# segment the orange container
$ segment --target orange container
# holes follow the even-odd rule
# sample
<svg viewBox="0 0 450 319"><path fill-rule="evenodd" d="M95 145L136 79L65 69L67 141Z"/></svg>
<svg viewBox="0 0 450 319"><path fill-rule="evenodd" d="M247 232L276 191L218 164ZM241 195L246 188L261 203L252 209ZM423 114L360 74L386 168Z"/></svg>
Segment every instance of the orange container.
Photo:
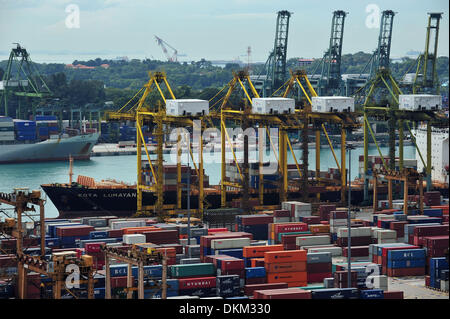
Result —
<svg viewBox="0 0 450 319"><path fill-rule="evenodd" d="M188 235L186 234L180 234L179 237L179 239L188 239Z"/></svg>
<svg viewBox="0 0 450 319"><path fill-rule="evenodd" d="M265 263L277 263L305 261L307 261L307 251L305 250L290 250L288 251L281 251L265 252L264 255L264 259Z"/></svg>
<svg viewBox="0 0 450 319"><path fill-rule="evenodd" d="M158 252L160 252L164 255L168 257L176 257L176 249L172 247L169 247L165 248L156 248L157 253Z"/></svg>
<svg viewBox="0 0 450 319"><path fill-rule="evenodd" d="M271 263L265 264L265 268L267 273L274 273L293 272L302 272L306 271L307 263L308 262L303 261L298 262L277 263Z"/></svg>
<svg viewBox="0 0 450 319"><path fill-rule="evenodd" d="M289 284L289 283L294 282L307 282L307 272L286 272L284 273L268 273L267 276L267 283L276 283L285 282Z"/></svg>
<svg viewBox="0 0 450 319"><path fill-rule="evenodd" d="M289 282L287 283L289 288L296 287L306 287L308 285L307 282L308 281L300 281L298 282Z"/></svg>
<svg viewBox="0 0 450 319"><path fill-rule="evenodd" d="M270 251L282 251L283 249L283 245L273 245L269 246L247 246L243 247L243 257L249 258L258 257L264 257L264 253Z"/></svg>
<svg viewBox="0 0 450 319"><path fill-rule="evenodd" d="M123 234L141 234L144 232L152 231L161 230L161 229L154 226L146 226L144 227L136 227L124 228L123 230Z"/></svg>
<svg viewBox="0 0 450 319"><path fill-rule="evenodd" d="M316 224L312 225L309 225L309 230L313 233L329 233L330 231L330 225Z"/></svg>
<svg viewBox="0 0 450 319"><path fill-rule="evenodd" d="M254 268L252 267L257 267L256 263L259 261L260 261L264 262L264 258L252 258L251 261L251 267Z"/></svg>

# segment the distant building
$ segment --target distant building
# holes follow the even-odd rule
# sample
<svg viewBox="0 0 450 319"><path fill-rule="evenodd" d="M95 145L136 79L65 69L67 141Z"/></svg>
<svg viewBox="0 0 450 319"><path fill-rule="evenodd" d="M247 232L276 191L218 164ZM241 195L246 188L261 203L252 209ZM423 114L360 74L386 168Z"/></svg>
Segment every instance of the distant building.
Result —
<svg viewBox="0 0 450 319"><path fill-rule="evenodd" d="M77 69L95 69L95 67L91 66L87 66L80 64L72 65L74 64L66 64L66 68Z"/></svg>
<svg viewBox="0 0 450 319"><path fill-rule="evenodd" d="M123 56L121 57L117 57L114 59L112 60L115 61L120 61L129 62L129 58L127 56Z"/></svg>
<svg viewBox="0 0 450 319"><path fill-rule="evenodd" d="M106 69L110 67L110 65L108 64L101 64L100 67L102 67Z"/></svg>
<svg viewBox="0 0 450 319"><path fill-rule="evenodd" d="M304 58L300 58L297 60L298 66L304 66L312 64L315 60L316 59L308 59Z"/></svg>

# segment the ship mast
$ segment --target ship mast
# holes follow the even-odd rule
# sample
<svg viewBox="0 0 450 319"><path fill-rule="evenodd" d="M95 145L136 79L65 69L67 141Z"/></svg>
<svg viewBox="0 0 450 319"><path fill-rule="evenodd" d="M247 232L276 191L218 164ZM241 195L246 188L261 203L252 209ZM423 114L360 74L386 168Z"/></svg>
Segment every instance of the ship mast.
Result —
<svg viewBox="0 0 450 319"><path fill-rule="evenodd" d="M71 155L69 155L69 182L70 186L72 184L73 176L73 159Z"/></svg>

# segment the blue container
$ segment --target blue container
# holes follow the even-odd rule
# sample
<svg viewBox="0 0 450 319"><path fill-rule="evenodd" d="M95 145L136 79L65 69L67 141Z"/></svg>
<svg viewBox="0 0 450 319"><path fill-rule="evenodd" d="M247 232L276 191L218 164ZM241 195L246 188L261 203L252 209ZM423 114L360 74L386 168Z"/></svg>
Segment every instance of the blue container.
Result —
<svg viewBox="0 0 450 319"><path fill-rule="evenodd" d="M398 260L403 261L401 260L421 259L425 259L426 257L426 250L424 249L403 249L401 250L389 250L388 253L388 261L394 261Z"/></svg>
<svg viewBox="0 0 450 319"><path fill-rule="evenodd" d="M108 231L92 231L91 233L90 231L89 238L92 239L101 239L108 238Z"/></svg>
<svg viewBox="0 0 450 319"><path fill-rule="evenodd" d="M60 237L60 244L65 246L63 248L70 247L72 248L75 247L76 241L80 240L84 240L89 239L89 236L70 236L68 237Z"/></svg>
<svg viewBox="0 0 450 319"><path fill-rule="evenodd" d="M94 298L97 299L105 299L105 288L94 288Z"/></svg>
<svg viewBox="0 0 450 319"><path fill-rule="evenodd" d="M268 238L268 227L267 223L262 225L246 225L241 228L240 231L247 232L252 234L254 240L267 240Z"/></svg>
<svg viewBox="0 0 450 319"><path fill-rule="evenodd" d="M35 118L36 121L54 121L58 120L57 116L49 115L36 115ZM101 124L105 124L107 123L103 123Z"/></svg>
<svg viewBox="0 0 450 319"><path fill-rule="evenodd" d="M57 237L57 232L56 227L73 226L78 226L83 225L80 223L71 223L62 221L62 222L48 224L48 230L47 235L48 235L53 238Z"/></svg>
<svg viewBox="0 0 450 319"><path fill-rule="evenodd" d="M430 286L434 288L439 289L440 287L440 275L442 270L447 270L449 269L449 265L445 257L440 257L438 258L431 258L430 261Z"/></svg>
<svg viewBox="0 0 450 319"><path fill-rule="evenodd" d="M389 244L377 244L375 245L376 249L377 256L382 256L382 248L389 247L405 247L406 250L408 248L406 247L410 247L414 246L406 243L391 243Z"/></svg>
<svg viewBox="0 0 450 319"><path fill-rule="evenodd" d="M217 287L235 287L240 285L240 277L237 275L220 275L222 276L217 276L216 279L217 279L216 284Z"/></svg>
<svg viewBox="0 0 450 319"><path fill-rule="evenodd" d="M144 299L162 299L162 291L160 290L156 291L152 290L144 290ZM171 291L167 290L166 295L166 297L174 297L179 296L178 291Z"/></svg>
<svg viewBox="0 0 450 319"><path fill-rule="evenodd" d="M118 264L116 265L110 265L110 276L112 277L116 277L127 276L127 272L128 268L127 264Z"/></svg>
<svg viewBox="0 0 450 319"><path fill-rule="evenodd" d="M245 274L246 278L250 279L251 278L262 278L266 276L266 272L265 267L252 267L248 268L245 268Z"/></svg>
<svg viewBox="0 0 450 319"><path fill-rule="evenodd" d="M144 277L148 276L146 277L158 278L162 277L162 265L152 265L150 266L144 266ZM132 268L132 275L136 278L138 278L138 268L139 267L135 266L133 267Z"/></svg>
<svg viewBox="0 0 450 319"><path fill-rule="evenodd" d="M426 215L432 217L441 217L443 214L443 210L441 209L424 209L424 215Z"/></svg>
<svg viewBox="0 0 450 319"><path fill-rule="evenodd" d="M214 255L215 255L217 251L217 254L222 255L226 255L242 259L243 257L243 250L242 248L239 248L235 249L227 249L217 250L211 249L211 254Z"/></svg>
<svg viewBox="0 0 450 319"><path fill-rule="evenodd" d="M121 238L112 238L94 239L90 239L88 236L88 239L84 240L80 240L79 244L79 248L85 248L85 245L88 243L100 243L98 242L105 243L114 243L118 242L118 239L121 240Z"/></svg>
<svg viewBox="0 0 450 319"><path fill-rule="evenodd" d="M58 247L60 245L59 238L46 238L45 241L45 246L48 247Z"/></svg>
<svg viewBox="0 0 450 319"><path fill-rule="evenodd" d="M238 286L229 286L225 287L218 287L217 290L217 294L222 297L226 297L239 296L240 294L240 287Z"/></svg>
<svg viewBox="0 0 450 319"><path fill-rule="evenodd" d="M409 259L407 260L392 260L394 261L388 260L388 262L387 267L390 268L394 269L403 268L418 268L425 267L426 263L426 259Z"/></svg>
<svg viewBox="0 0 450 319"><path fill-rule="evenodd" d="M329 289L323 289L313 290L311 291L312 295L312 299L358 299L359 297L358 289L356 288L333 288Z"/></svg>
<svg viewBox="0 0 450 319"><path fill-rule="evenodd" d="M360 293L360 299L384 299L384 294L383 290L379 289L375 289L371 290L361 290Z"/></svg>

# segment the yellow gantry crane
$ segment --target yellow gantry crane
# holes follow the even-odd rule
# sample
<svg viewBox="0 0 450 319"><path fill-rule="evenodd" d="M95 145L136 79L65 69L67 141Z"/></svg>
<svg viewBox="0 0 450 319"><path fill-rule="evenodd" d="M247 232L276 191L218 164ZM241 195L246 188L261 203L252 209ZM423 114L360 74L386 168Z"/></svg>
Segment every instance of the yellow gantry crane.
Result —
<svg viewBox="0 0 450 319"><path fill-rule="evenodd" d="M199 139L199 160L198 167L195 162L189 135L188 149L198 176L198 213L203 212L205 202L204 193L203 147L201 130L204 128L202 124L202 117L198 116L175 116L167 115L164 107L158 105L158 110L153 110L146 104L146 100L153 89L156 88L165 104L167 100L161 87L163 83L169 93L171 99L176 100L175 96L164 72L149 72L149 81L137 92L133 98L120 109L114 112L106 112L106 120L125 120L136 121L137 143L137 214L140 215L152 210L162 219L166 217L164 214L164 209L182 209L181 159L182 150L180 145L181 139L181 130L178 130L177 153L177 206L169 205L164 206L164 182L163 177L164 171L163 167L164 125L171 127L194 127L200 130ZM150 153L149 148L145 140L142 127L145 121L149 121L155 125L155 134L157 141L156 151L157 155L157 170L154 166L150 157ZM142 151L143 147L146 155L150 169L155 181L154 185L147 185L143 182ZM152 206L147 206L143 205L143 192L151 191L156 193L156 205ZM131 105L134 100L141 94L138 100L132 105Z"/></svg>

